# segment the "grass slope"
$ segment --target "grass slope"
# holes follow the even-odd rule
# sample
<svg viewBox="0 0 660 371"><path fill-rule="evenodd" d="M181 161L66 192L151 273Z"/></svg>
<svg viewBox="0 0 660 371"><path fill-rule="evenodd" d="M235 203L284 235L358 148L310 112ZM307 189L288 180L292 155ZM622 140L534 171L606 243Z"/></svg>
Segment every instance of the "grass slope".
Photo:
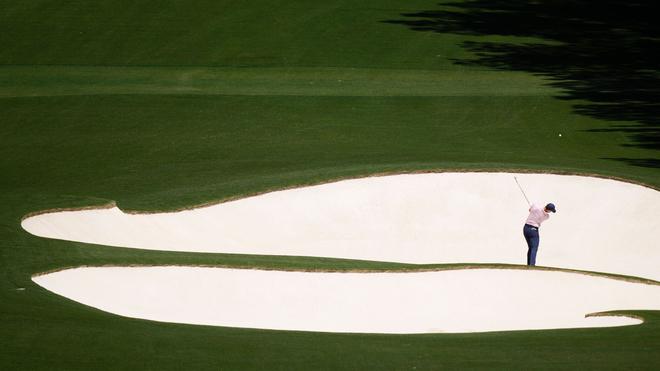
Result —
<svg viewBox="0 0 660 371"><path fill-rule="evenodd" d="M367 0L359 2L336 0L320 3L304 1L0 1L0 113L0 338L0 369L350 369L527 368L660 369L660 313L639 312L647 321L644 325L623 328L455 335L372 336L282 332L176 325L120 318L70 302L31 284L31 274L69 266L115 264L210 264L290 269L408 269L400 264L311 258L179 253L123 249L36 238L20 229L20 219L27 213L51 208L99 205L114 199L121 208L136 210L174 209L291 186L371 174L422 170L497 169L580 172L621 177L660 188L660 173L654 168L611 159L654 158L655 151L628 145L631 139L621 132L599 131L612 123L574 113L573 102L557 99L562 92L541 77L518 72L496 71L456 64L453 60L473 58L460 43L481 38L465 35L415 32L387 22L400 14L436 6L434 1ZM489 35L483 39L518 43L547 41Z"/></svg>

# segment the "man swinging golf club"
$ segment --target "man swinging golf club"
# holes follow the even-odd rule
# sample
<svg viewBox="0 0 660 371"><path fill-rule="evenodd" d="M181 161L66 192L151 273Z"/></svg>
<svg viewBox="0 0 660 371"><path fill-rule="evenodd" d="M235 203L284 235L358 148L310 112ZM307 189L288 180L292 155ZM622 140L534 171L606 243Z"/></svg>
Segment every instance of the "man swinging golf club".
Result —
<svg viewBox="0 0 660 371"><path fill-rule="evenodd" d="M529 216L528 216L523 229L523 234L528 245L527 260L527 266L536 266L536 257L540 240L539 232L538 231L541 225L544 221L549 219L549 212L556 213L556 208L553 203L549 203L542 209L535 204L531 204L516 177L514 177L517 184L529 206Z"/></svg>
<svg viewBox="0 0 660 371"><path fill-rule="evenodd" d="M528 246L527 259L527 266L536 266L536 256L540 240L538 229L543 221L549 219L549 212L555 213L556 209L554 203L549 203L542 209L534 204L530 205L529 216L528 216L523 229L523 233Z"/></svg>

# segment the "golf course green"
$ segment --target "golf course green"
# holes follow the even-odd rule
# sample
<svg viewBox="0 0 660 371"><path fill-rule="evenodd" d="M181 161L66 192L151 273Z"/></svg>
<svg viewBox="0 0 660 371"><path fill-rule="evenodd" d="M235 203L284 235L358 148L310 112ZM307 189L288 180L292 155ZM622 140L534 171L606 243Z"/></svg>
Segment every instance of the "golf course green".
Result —
<svg viewBox="0 0 660 371"><path fill-rule="evenodd" d="M82 266L195 265L268 269L343 271L442 269L447 266L289 256L193 253L119 248L35 237L21 228L23 217L45 210L91 207L114 203L123 210L141 212L177 210L287 188L378 174L443 171L505 171L592 175L618 179L660 189L659 65L649 50L659 47L658 30L646 1L631 4L616 2L509 1L369 0L357 1L121 0L107 1L0 0L0 235L0 370L150 369L295 370L576 369L660 369L660 311L625 311L645 319L642 325L607 328L455 334L397 335L343 334L263 330L174 324L119 317L72 301L45 290L30 280L34 274ZM526 250L521 232L521 256Z"/></svg>

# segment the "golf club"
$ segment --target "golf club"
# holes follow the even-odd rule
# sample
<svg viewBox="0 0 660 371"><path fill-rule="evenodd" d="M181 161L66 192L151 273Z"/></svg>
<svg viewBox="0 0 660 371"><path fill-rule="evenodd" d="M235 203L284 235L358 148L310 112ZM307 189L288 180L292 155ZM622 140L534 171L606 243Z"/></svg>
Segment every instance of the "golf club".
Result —
<svg viewBox="0 0 660 371"><path fill-rule="evenodd" d="M529 205L531 206L531 204L526 195L523 189L519 183L517 179L518 178L514 176L514 180L515 180L519 188L528 204Z"/></svg>

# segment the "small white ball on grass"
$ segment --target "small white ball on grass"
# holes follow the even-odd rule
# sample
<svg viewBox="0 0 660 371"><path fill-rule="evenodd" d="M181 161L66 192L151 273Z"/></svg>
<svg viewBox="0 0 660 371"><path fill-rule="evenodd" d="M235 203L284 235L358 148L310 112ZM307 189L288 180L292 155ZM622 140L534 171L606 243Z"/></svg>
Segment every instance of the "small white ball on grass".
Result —
<svg viewBox="0 0 660 371"><path fill-rule="evenodd" d="M560 137L562 137L562 134L560 133L557 135Z"/></svg>

